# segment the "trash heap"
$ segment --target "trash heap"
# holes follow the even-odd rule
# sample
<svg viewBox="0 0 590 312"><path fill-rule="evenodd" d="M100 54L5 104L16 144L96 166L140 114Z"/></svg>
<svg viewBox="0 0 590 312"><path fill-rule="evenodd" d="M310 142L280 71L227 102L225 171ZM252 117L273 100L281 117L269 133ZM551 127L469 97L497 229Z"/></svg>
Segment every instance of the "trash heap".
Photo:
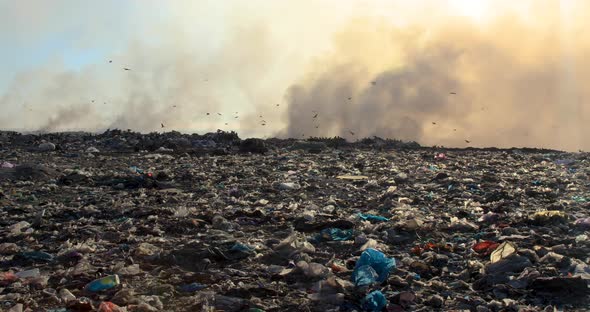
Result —
<svg viewBox="0 0 590 312"><path fill-rule="evenodd" d="M279 140L241 139L234 133L220 132L203 135L189 135L176 132L145 134L111 129L103 134L74 133L42 134L0 133L0 311L12 311L365 311L583 311L590 306L590 165L590 154L534 149L445 149L376 138L350 143L340 139Z"/></svg>

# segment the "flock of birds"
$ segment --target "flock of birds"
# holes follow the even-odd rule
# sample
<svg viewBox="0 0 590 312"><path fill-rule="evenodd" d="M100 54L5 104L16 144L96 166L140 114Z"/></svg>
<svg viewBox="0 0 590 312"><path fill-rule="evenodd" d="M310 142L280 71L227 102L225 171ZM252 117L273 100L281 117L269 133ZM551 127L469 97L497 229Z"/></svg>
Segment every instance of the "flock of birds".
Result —
<svg viewBox="0 0 590 312"><path fill-rule="evenodd" d="M312 117L313 122L315 129L319 129L320 125L318 122L319 113L316 111L312 111L313 116ZM259 121L260 126L266 126L267 122L262 115L259 115L260 120ZM238 112L234 112L234 119L239 119ZM126 71L131 71L131 69L127 67L121 68ZM377 83L377 81L371 81L371 85L375 86ZM161 128L166 128L165 124L163 122L160 124ZM355 132L349 130L350 135L355 136ZM449 92L450 95L456 95L456 92ZM468 144L472 142L466 139L464 141ZM206 116L210 116L212 114L207 111ZM217 113L218 116L222 116L222 113L218 112ZM350 95L347 99L350 101L352 98ZM178 106L173 104L172 108L176 108ZM432 122L432 125L437 125L437 122ZM280 104L276 104L276 108L280 106ZM225 126L230 125L226 121ZM113 62L112 60L109 60L109 64ZM453 129L453 131L457 132L457 129ZM305 137L304 133L300 136ZM96 102L92 99L92 103ZM208 79L203 80L208 82ZM106 105L106 102L102 103Z"/></svg>

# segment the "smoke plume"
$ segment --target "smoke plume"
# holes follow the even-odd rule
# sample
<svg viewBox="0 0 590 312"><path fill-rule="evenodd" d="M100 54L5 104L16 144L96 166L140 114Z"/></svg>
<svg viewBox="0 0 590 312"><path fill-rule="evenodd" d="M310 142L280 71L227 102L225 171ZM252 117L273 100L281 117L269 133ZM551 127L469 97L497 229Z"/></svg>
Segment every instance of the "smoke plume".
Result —
<svg viewBox="0 0 590 312"><path fill-rule="evenodd" d="M176 1L164 4L159 1L107 1L87 4L66 0L43 2L25 0L0 4L6 26L12 24L14 29L0 30L0 35L9 37L27 53L31 42L50 41L47 34L57 34L56 47L72 45L75 57L98 54L103 58L72 66L71 54L59 53L47 61L27 66L7 82L0 79L0 124L4 129L58 131L77 129L99 131L109 128L128 128L139 131L172 130L204 132L219 129L236 130L243 136L279 136L283 137L340 136L352 140L373 135L415 141L425 145L472 146L532 146L573 150L590 148L586 135L590 133L590 87L589 35L590 6L587 1L565 0L480 1L452 0L393 1L371 0L364 1L306 0L291 2L254 0L248 1ZM476 9L480 5L479 11L466 14L455 11ZM78 38L67 37L79 30Z"/></svg>
<svg viewBox="0 0 590 312"><path fill-rule="evenodd" d="M319 59L304 79L290 87L287 96L289 102L288 123L285 135L290 137L328 135L336 135L351 139L374 136L412 140L427 144L455 146L524 146L547 147L575 150L590 147L586 136L590 133L590 90L585 82L590 80L590 37L583 36L590 28L577 12L589 12L584 4L565 15L547 1L531 12L530 22L516 15L500 15L485 23L477 23L465 18L447 18L430 23L399 26L373 19L360 19L353 22L335 37L333 52Z"/></svg>

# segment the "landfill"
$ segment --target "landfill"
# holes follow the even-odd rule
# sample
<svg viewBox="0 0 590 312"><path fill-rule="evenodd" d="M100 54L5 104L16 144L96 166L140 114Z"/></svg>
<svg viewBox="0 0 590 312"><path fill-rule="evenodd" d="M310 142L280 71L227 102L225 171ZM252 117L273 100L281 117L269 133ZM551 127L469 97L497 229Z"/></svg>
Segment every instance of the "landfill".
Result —
<svg viewBox="0 0 590 312"><path fill-rule="evenodd" d="M234 132L221 131L200 135L175 132L141 134L133 131L111 130L99 134L76 132L37 134L0 132L0 311L103 311L588 311L590 306L590 154L526 148L498 149L423 147L414 142L372 138L349 142L341 138L275 139L242 139Z"/></svg>

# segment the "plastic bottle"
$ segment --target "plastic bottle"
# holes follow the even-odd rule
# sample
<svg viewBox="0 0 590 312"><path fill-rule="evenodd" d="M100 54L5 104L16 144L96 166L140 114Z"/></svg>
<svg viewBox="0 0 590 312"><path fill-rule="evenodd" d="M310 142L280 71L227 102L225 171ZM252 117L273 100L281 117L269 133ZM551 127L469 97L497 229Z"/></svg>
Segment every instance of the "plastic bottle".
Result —
<svg viewBox="0 0 590 312"><path fill-rule="evenodd" d="M40 270L37 268L33 269L24 271L18 272L15 274L17 277L22 279L25 278L32 277L36 277L40 276Z"/></svg>
<svg viewBox="0 0 590 312"><path fill-rule="evenodd" d="M115 274L116 275L111 275L98 279L95 280L87 284L85 288L89 291L94 292L96 292L109 289L115 287L120 284L119 276Z"/></svg>

